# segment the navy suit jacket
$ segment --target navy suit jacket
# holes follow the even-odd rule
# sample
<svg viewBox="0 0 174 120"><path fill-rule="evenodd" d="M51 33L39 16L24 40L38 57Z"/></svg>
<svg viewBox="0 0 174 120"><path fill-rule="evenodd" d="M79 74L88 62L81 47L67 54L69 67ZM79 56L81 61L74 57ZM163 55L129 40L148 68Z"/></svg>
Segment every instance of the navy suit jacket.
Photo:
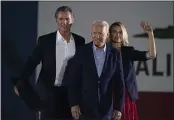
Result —
<svg viewBox="0 0 174 120"><path fill-rule="evenodd" d="M134 49L134 47L130 46L122 46L121 48L122 58L123 68L124 74L124 78L125 86L127 89L129 94L132 101L135 101L138 97L138 91L137 87L136 74L134 66L134 61L144 61L148 60L146 56L147 51L139 51Z"/></svg>
<svg viewBox="0 0 174 120"><path fill-rule="evenodd" d="M98 77L93 51L93 44L92 42L87 44L77 51L77 52L73 58L71 59L72 61L71 69L69 75L68 87L69 89L68 94L69 92L69 101L71 106L79 105L82 113L85 117L94 118L100 118L103 116L110 115L112 114L110 110L111 107L113 106L112 101L112 82L116 83L114 88L115 93L115 97L114 99L116 102L114 109L121 111L123 103L124 89L123 76L122 69L120 65L120 60L117 53L116 49L113 49L110 44L109 46L107 43L105 62L104 64L102 73L100 77ZM99 103L98 96L98 88L100 88L100 94L101 98Z"/></svg>

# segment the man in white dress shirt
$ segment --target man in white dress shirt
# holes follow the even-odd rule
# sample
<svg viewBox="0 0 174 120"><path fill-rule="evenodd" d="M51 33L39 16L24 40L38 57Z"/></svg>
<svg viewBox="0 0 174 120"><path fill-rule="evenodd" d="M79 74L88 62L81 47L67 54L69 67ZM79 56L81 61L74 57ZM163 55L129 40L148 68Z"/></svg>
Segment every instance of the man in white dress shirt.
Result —
<svg viewBox="0 0 174 120"><path fill-rule="evenodd" d="M74 22L74 19L72 11L70 7L66 6L60 6L56 11L55 16L58 27L58 30L54 32L44 35L40 36L38 39L38 44L33 53L29 58L19 78L19 79L14 88L16 94L19 95L18 88L20 85L19 83L29 77L35 69L38 64L42 63L42 67L39 75L38 80L43 82L45 87L48 92L47 103L48 104L44 111L44 118L54 118L62 120L66 119L71 119L71 115L70 108L68 102L67 92L67 88L63 83L63 81L67 81L65 79L69 72L67 68L67 63L70 58L73 57L78 48L79 48L85 44L85 40L83 37L71 32L71 26Z"/></svg>

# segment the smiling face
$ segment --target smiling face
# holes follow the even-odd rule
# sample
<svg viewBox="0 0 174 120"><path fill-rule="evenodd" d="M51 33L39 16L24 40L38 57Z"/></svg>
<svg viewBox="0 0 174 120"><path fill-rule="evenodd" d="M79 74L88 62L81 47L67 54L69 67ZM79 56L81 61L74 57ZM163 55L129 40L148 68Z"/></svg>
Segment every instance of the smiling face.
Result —
<svg viewBox="0 0 174 120"><path fill-rule="evenodd" d="M113 25L112 23L109 29L110 38L113 43L119 43L124 46L128 46L129 42L128 41L128 36L127 31L125 27L122 23L118 22L114 22Z"/></svg>
<svg viewBox="0 0 174 120"><path fill-rule="evenodd" d="M59 11L57 14L56 19L57 25L58 23L59 31L62 32L66 32L70 30L71 26L74 22L74 19L72 13L71 13L68 11Z"/></svg>
<svg viewBox="0 0 174 120"><path fill-rule="evenodd" d="M97 24L93 24L92 29L92 34L91 32L93 42L95 45L95 46L100 48L104 46L106 42L108 35L108 26L104 25L106 24L99 23L95 23Z"/></svg>
<svg viewBox="0 0 174 120"><path fill-rule="evenodd" d="M111 34L110 34L113 42L117 43L121 43L123 40L123 34L122 30L120 26L116 25L117 26L113 26L111 30Z"/></svg>

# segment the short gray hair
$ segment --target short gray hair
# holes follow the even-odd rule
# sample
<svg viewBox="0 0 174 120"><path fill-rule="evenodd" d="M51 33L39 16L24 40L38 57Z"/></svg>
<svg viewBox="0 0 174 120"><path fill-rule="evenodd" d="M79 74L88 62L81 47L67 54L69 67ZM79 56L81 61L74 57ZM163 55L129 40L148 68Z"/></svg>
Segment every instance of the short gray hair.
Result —
<svg viewBox="0 0 174 120"><path fill-rule="evenodd" d="M108 22L107 22L103 20L97 20L93 22L92 26L97 25L106 26L108 32L109 30L109 26Z"/></svg>

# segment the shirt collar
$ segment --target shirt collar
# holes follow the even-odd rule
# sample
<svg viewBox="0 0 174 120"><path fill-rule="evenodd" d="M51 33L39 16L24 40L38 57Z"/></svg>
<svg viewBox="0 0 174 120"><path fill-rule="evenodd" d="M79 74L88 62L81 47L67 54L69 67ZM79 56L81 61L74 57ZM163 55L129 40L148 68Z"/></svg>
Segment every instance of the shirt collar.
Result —
<svg viewBox="0 0 174 120"><path fill-rule="evenodd" d="M64 41L64 39L60 33L58 29L57 31L56 40L56 42L60 41ZM71 33L70 42L72 42L74 40L72 35Z"/></svg>
<svg viewBox="0 0 174 120"><path fill-rule="evenodd" d="M93 44L93 48L96 52L96 50L101 50L105 52L106 52L106 43L103 49L102 47L101 49L100 49L96 47L94 43Z"/></svg>

